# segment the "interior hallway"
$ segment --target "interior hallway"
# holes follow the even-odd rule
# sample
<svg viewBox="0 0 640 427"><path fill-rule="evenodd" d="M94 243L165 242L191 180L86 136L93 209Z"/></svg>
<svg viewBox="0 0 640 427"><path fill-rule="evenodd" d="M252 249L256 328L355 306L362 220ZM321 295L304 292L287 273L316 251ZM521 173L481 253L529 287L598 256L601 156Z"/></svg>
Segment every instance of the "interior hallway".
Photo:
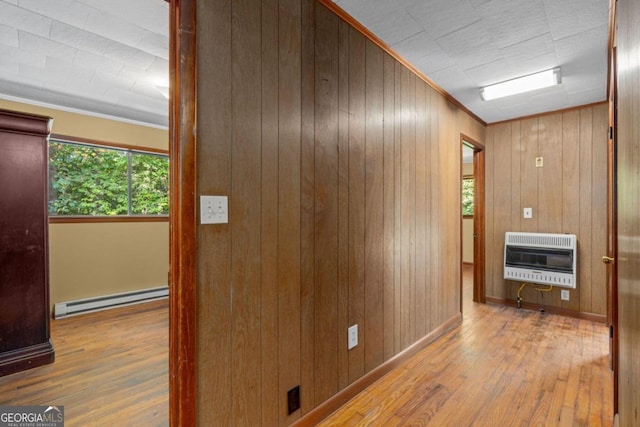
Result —
<svg viewBox="0 0 640 427"><path fill-rule="evenodd" d="M322 426L400 425L441 426L611 426L613 419L613 380L609 368L607 328L602 324L589 321L496 305L472 303L472 266L464 266L463 324L452 330L349 402L324 422Z"/></svg>

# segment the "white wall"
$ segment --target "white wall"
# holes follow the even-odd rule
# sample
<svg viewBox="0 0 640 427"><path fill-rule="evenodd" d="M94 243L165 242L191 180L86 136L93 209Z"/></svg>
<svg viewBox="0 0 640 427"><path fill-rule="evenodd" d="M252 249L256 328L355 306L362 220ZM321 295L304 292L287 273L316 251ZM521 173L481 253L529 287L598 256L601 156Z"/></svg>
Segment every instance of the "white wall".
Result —
<svg viewBox="0 0 640 427"><path fill-rule="evenodd" d="M463 263L474 263L473 254L473 234L474 218L464 218L463 221L462 236L463 234Z"/></svg>

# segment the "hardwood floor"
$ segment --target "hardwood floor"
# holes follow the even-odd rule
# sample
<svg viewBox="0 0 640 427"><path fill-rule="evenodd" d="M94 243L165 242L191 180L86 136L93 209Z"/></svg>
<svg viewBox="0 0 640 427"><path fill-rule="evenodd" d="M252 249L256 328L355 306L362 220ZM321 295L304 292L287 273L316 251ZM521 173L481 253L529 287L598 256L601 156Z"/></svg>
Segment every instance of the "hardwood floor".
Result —
<svg viewBox="0 0 640 427"><path fill-rule="evenodd" d="M471 303L472 284L465 268L463 324L435 342L407 363L394 370L323 422L322 426L394 426L398 425L465 426L612 426L612 375L608 368L608 343L606 326L588 321L493 305ZM66 426L168 426L168 301L155 302L53 321L51 330L57 357L54 364L0 378L0 405L65 405Z"/></svg>
<svg viewBox="0 0 640 427"><path fill-rule="evenodd" d="M142 304L52 321L52 337L56 354L56 363L0 378L0 405L63 405L65 410L65 426L168 426L168 299Z"/></svg>
<svg viewBox="0 0 640 427"><path fill-rule="evenodd" d="M471 303L469 282L465 281L463 323L414 357L406 364L394 370L349 402L320 425L325 426L395 426L400 425L427 426L611 426L613 419L612 375L608 367L608 340L606 326L589 321L502 306Z"/></svg>

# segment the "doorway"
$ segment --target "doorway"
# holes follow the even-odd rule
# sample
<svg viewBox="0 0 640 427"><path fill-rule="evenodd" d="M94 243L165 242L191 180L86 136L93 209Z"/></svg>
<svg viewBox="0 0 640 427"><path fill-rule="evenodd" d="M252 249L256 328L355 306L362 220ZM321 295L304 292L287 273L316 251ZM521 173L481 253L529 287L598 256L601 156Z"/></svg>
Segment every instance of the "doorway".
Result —
<svg viewBox="0 0 640 427"><path fill-rule="evenodd" d="M461 312L463 311L464 303L475 302L485 303L484 266L484 146L466 135L461 134L461 194L462 204L461 221Z"/></svg>

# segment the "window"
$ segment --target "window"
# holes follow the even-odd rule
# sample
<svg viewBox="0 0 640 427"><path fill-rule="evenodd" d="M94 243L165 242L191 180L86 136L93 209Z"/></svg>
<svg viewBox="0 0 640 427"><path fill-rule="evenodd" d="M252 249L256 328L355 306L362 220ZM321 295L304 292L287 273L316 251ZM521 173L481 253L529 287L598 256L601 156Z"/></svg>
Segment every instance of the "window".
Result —
<svg viewBox="0 0 640 427"><path fill-rule="evenodd" d="M168 156L161 154L57 140L51 140L49 144L49 213L53 216L101 216L168 215L169 207L169 177Z"/></svg>
<svg viewBox="0 0 640 427"><path fill-rule="evenodd" d="M463 217L473 217L474 213L474 180L472 176L464 176L462 183L462 211Z"/></svg>

